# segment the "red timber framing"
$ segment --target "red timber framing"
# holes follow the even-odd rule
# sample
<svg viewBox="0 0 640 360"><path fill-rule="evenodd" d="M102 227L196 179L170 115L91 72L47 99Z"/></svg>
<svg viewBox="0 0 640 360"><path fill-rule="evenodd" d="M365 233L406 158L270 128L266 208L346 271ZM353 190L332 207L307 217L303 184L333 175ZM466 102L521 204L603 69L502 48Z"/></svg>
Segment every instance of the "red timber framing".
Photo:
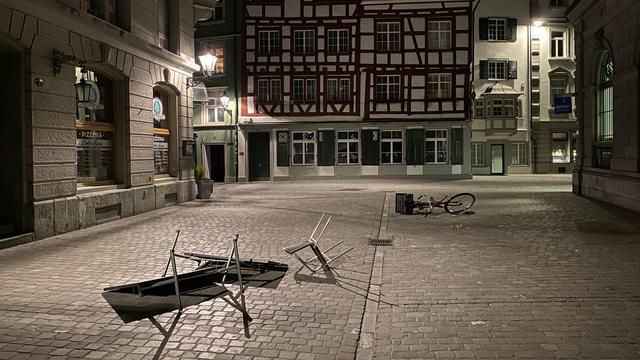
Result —
<svg viewBox="0 0 640 360"><path fill-rule="evenodd" d="M403 114L467 119L470 107L469 88L471 63L472 19L471 1L396 1L382 2L362 0L360 32L362 45L360 53L361 65L366 68L366 82L365 109L364 118ZM376 78L380 75L400 75L400 99L396 101L380 101L376 96ZM449 48L429 48L429 22L449 22L451 31ZM400 23L400 50L381 50L377 40L380 35L378 30L385 30L378 24ZM450 74L451 83L448 95L435 97L429 96L429 77L438 74Z"/></svg>
<svg viewBox="0 0 640 360"><path fill-rule="evenodd" d="M403 114L416 119L468 119L470 106L469 87L471 64L472 19L471 1L399 0L392 1L362 0L246 0L246 24L243 36L243 64L241 116L254 116L304 117L313 116L358 116L363 119L388 118L400 119ZM377 49L376 32L377 23L399 23L400 37L399 49L381 50ZM400 75L400 99L380 101L376 97L376 79L378 75ZM450 21L450 48L428 49L429 21ZM280 101L258 101L258 84L260 80L280 78L281 92ZM314 52L306 54L294 53L294 30L314 30L313 42ZM451 81L448 93L429 98L429 75L449 74ZM296 80L315 79L315 101L294 99L294 82ZM279 49L272 54L259 53L261 31L278 31ZM348 40L348 52L329 50L329 35L344 37L346 31ZM349 95L335 93L336 84L345 85L347 79L349 84Z"/></svg>
<svg viewBox="0 0 640 360"><path fill-rule="evenodd" d="M276 0L254 1L246 2L246 25L243 40L244 71L242 88L243 96L241 107L242 116L322 116L326 115L345 116L357 116L361 102L359 61L358 22L357 12L359 0L305 0L285 2ZM282 97L279 103L258 101L258 83L259 79L277 77L282 80ZM260 47L260 31L279 30L281 51L274 54L262 54L258 51ZM350 87L348 101L328 100L327 83L329 79L349 79ZM340 30L347 30L348 52L328 52L328 32ZM295 31L314 30L313 45L314 51L310 53L295 53ZM294 98L294 81L304 79L306 95L307 91L307 79L315 79L315 101L306 98L302 100ZM300 6L290 6L293 2Z"/></svg>

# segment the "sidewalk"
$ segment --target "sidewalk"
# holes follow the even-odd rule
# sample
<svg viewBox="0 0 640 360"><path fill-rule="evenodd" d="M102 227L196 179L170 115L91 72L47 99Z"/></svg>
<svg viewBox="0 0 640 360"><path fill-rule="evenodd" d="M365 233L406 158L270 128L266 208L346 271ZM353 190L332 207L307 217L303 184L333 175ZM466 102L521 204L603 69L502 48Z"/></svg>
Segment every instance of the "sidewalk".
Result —
<svg viewBox="0 0 640 360"><path fill-rule="evenodd" d="M99 294L104 287L161 276L176 229L183 230L177 250L227 255L234 234L239 233L240 257L287 262L291 267L278 289L249 289L246 293L247 305L252 318L250 339L243 336L241 316L223 301L208 302L187 309L163 353L165 359L353 359L428 358L639 359L640 355L640 231L636 215L571 195L569 176L520 176L516 177L478 177L473 180L441 182L357 180L230 184L215 186L214 200L188 203L21 246L0 251L0 359L46 358L151 359L163 337L148 320L124 325ZM341 240L354 249L338 262L334 279L323 274L312 275L281 249L308 237L323 210L334 216L322 241L328 244ZM478 198L472 215L453 216L437 210L428 218L395 214L393 192L431 193L435 197L472 190ZM393 246L368 246L368 239L379 235L393 239ZM194 266L189 262L178 262L182 271ZM389 211L384 217L385 198L391 199ZM162 315L159 322L167 324L171 316Z"/></svg>

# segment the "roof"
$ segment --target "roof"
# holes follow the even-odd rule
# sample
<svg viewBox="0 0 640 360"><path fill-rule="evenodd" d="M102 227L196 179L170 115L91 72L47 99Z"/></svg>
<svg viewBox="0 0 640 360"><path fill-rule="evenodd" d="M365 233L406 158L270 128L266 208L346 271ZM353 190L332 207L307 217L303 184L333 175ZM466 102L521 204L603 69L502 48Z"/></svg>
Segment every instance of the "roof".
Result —
<svg viewBox="0 0 640 360"><path fill-rule="evenodd" d="M517 97L518 96L523 95L523 93L516 90L512 87L503 84L499 82L497 82L492 85L488 86L485 91L480 96L504 96L504 95Z"/></svg>

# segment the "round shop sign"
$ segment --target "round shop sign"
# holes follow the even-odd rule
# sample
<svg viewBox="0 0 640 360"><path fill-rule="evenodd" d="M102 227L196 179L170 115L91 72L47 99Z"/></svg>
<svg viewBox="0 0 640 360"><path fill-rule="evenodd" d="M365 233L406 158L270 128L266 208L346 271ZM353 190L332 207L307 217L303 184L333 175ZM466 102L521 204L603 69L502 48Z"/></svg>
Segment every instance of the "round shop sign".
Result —
<svg viewBox="0 0 640 360"><path fill-rule="evenodd" d="M157 97L153 97L153 119L156 120L161 120L165 119L165 115L163 113L163 105L161 99Z"/></svg>

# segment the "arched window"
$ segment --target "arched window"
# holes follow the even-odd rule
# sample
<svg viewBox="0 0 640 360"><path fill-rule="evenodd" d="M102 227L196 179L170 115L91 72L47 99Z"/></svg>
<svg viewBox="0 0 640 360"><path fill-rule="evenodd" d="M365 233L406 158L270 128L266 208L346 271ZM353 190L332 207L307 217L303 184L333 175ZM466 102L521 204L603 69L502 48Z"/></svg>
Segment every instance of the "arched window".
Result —
<svg viewBox="0 0 640 360"><path fill-rule="evenodd" d="M154 151L154 176L166 176L170 175L170 140L171 132L169 115L170 107L169 101L170 97L167 92L158 87L154 87L153 92L153 105Z"/></svg>
<svg viewBox="0 0 640 360"><path fill-rule="evenodd" d="M78 83L83 77L90 88L88 101L80 102L76 98L76 125L77 135L76 139L77 161L77 183L83 185L101 185L115 183L115 144L116 138L113 100L114 96L114 85L113 80L100 72L88 70L83 74L80 68L76 68L76 79Z"/></svg>
<svg viewBox="0 0 640 360"><path fill-rule="evenodd" d="M613 139L613 125L614 109L613 86L614 66L613 59L610 53L607 53L601 64L599 80L598 103L597 142L611 142Z"/></svg>

